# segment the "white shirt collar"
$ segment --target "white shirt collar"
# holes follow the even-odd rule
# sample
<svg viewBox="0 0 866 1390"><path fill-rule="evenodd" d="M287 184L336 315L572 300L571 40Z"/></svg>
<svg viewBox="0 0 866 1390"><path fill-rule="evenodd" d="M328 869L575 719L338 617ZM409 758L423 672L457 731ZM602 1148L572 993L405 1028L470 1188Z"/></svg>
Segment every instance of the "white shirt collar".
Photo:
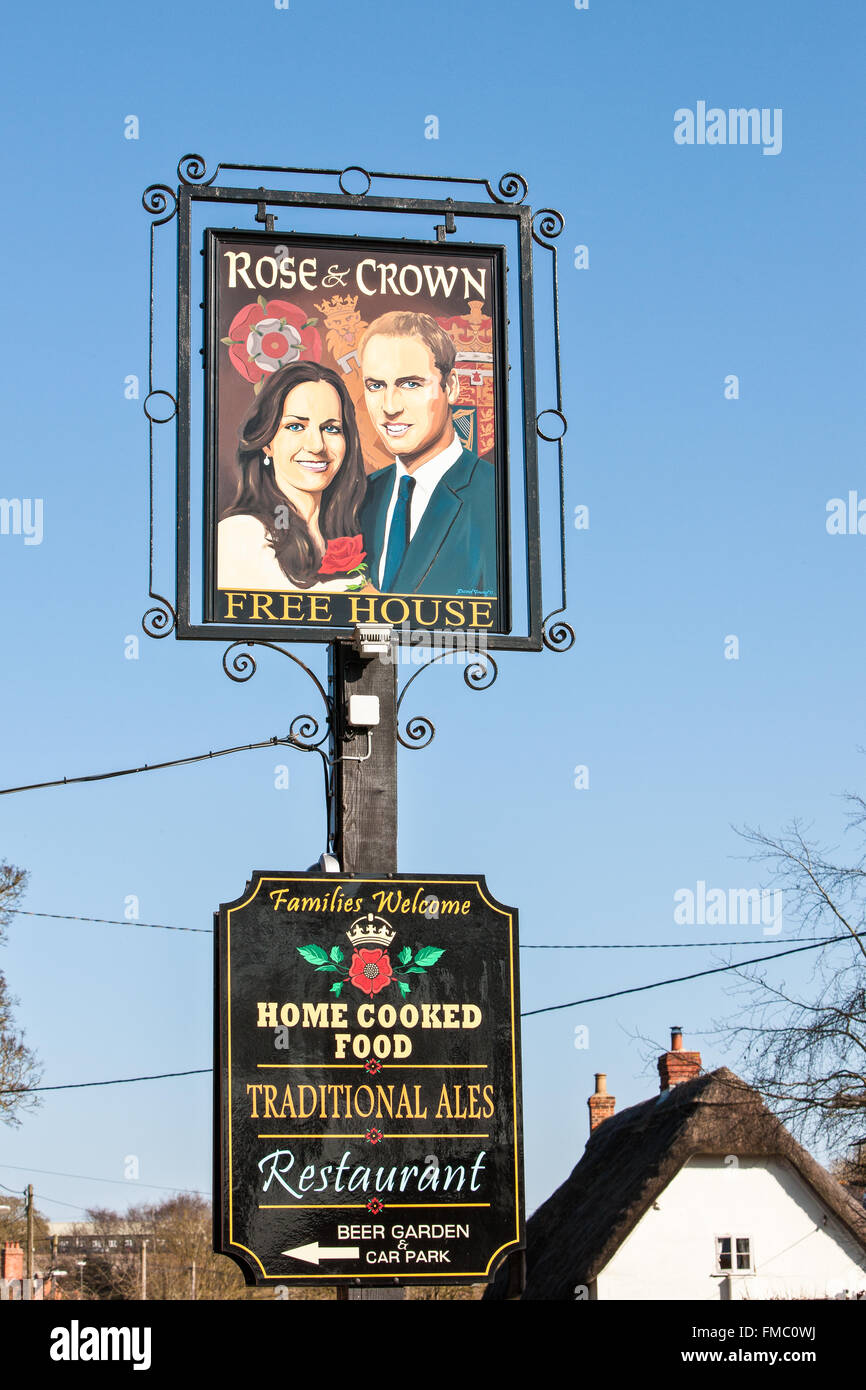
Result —
<svg viewBox="0 0 866 1390"><path fill-rule="evenodd" d="M429 499L438 483L450 467L460 459L464 451L456 432L454 438L441 452L427 461L410 474L399 456L395 459L397 479L403 476L411 476L415 481L415 488L420 490Z"/></svg>

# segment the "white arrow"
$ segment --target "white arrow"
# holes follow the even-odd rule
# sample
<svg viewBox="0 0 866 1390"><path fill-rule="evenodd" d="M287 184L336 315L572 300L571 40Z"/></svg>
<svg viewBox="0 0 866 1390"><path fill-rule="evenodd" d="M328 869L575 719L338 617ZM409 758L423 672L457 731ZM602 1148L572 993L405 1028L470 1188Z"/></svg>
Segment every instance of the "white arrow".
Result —
<svg viewBox="0 0 866 1390"><path fill-rule="evenodd" d="M317 1241L303 1246L281 1252L285 1255L318 1266L322 1260L331 1259L359 1259L359 1249L347 1247L320 1247Z"/></svg>

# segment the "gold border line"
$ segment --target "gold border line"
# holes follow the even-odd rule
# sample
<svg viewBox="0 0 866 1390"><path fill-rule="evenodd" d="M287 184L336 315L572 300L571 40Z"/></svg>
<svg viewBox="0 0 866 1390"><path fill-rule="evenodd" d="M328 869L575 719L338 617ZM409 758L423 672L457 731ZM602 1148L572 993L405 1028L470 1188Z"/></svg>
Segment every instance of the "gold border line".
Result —
<svg viewBox="0 0 866 1390"><path fill-rule="evenodd" d="M380 598L387 602L390 598L453 600L464 603L468 601L500 603L500 595L456 594L438 594L411 592L390 592L362 595L368 599ZM254 595L303 596L311 591L300 589L271 589L247 587L228 589L217 587L215 593L223 595ZM312 624L310 619L300 619L276 618L268 621L288 624L293 627L301 627ZM420 630L429 630L439 635L461 630L455 627L435 629L421 623ZM335 622L328 624L316 624L317 630L327 633L340 625ZM465 628L464 631L485 632L486 628ZM349 591L324 595L345 597ZM251 620L263 625L266 620L259 619ZM245 622L244 618L233 618L232 621ZM223 618L216 621L224 622L230 619ZM493 635L510 635L497 633Z"/></svg>
<svg viewBox="0 0 866 1390"><path fill-rule="evenodd" d="M515 1211L516 1226L515 1244L520 1238L519 1140L523 1136L516 1133L517 1109L517 1069L515 1015L515 993L514 976L515 972L513 919L509 913L510 991L512 1051L512 1117ZM508 1248L504 1246L500 1249Z"/></svg>
<svg viewBox="0 0 866 1390"><path fill-rule="evenodd" d="M519 1243L519 1157L516 1130L517 1106L517 1077L514 984L514 913L489 900L478 879L463 879L414 877L389 880L382 876L344 875L368 883L425 885L432 882L453 887L474 886L480 899L494 912L508 920L510 1004L512 1049L512 1145L514 1161L514 1188L517 1229L515 1237L498 1248L483 1271L467 1271L459 1276L463 1280L477 1273L486 1276L494 1259L503 1251ZM226 945L228 1105L229 1213L229 1244L251 1256L265 1279L335 1279L335 1275L269 1275L255 1252L233 1239L233 1153L231 1037L231 920L232 912L239 911L254 901L264 883L333 883L333 876L319 876L312 878L305 875L288 873L260 876L253 892L241 902L226 908ZM491 1203L437 1203L397 1204L388 1202L389 1209L436 1209L440 1207L490 1208ZM468 1068L488 1069L486 1064L417 1064L394 1064L392 1069L450 1069ZM489 1135L448 1136L418 1134L388 1138L488 1138ZM366 1210L366 1204L320 1207L310 1204L307 1209ZM262 1068L299 1069L307 1064L256 1064ZM290 1204L272 1206L260 1204L259 1209L297 1209ZM382 1276L358 1274L351 1278L378 1278ZM419 1277L435 1279L438 1273L431 1273ZM414 1269L401 1271L414 1277ZM261 1138L296 1137L268 1135Z"/></svg>
<svg viewBox="0 0 866 1390"><path fill-rule="evenodd" d="M446 1134L438 1133L386 1133L382 1135L382 1139L397 1140L430 1139L445 1139L449 1140L468 1139L490 1139L489 1133ZM335 1134L295 1133L261 1133L257 1135L257 1139L290 1139L294 1140L315 1139L332 1139L341 1140L366 1138L366 1132L361 1133Z"/></svg>
<svg viewBox="0 0 866 1390"><path fill-rule="evenodd" d="M432 874L428 876L402 876L390 879L383 875L367 875L360 874L345 874L338 876L354 883L378 883L389 886L392 891L402 885L414 884L424 886L428 884L455 887L470 886L476 889L481 900L497 914L512 920L513 912L491 900L482 887L479 879L455 879L447 876L443 877ZM273 874L259 880L259 887L263 882L284 883L326 883L334 886L335 875L325 875L313 877L298 873ZM250 898L237 905L238 909L254 899L256 892Z"/></svg>
<svg viewBox="0 0 866 1390"><path fill-rule="evenodd" d="M301 1209L324 1210L368 1210L366 1203L345 1204L314 1204L295 1203L291 1204L258 1204L258 1210L290 1210ZM482 1208L487 1209L491 1207L492 1203L470 1203L466 1202L446 1203L397 1203L387 1202L382 1205L389 1210L415 1209L434 1210L444 1208Z"/></svg>

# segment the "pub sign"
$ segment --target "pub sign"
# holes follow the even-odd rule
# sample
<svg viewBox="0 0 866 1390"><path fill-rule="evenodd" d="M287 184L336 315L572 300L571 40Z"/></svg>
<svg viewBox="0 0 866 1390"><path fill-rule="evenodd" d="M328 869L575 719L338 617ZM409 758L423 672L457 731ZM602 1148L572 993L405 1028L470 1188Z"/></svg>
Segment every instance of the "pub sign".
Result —
<svg viewBox="0 0 866 1390"><path fill-rule="evenodd" d="M204 240L207 284L207 468L206 617L219 623L301 628L320 635L364 622L385 623L399 629L508 632L509 604L504 247L234 232L209 229Z"/></svg>
<svg viewBox="0 0 866 1390"><path fill-rule="evenodd" d="M217 1018L215 1073L215 1250L237 1260L249 1284L442 1283L489 1280L506 1255L522 1247L524 1238L516 911L495 901L481 875L394 875L371 877L256 871L239 900L222 906L215 918Z"/></svg>

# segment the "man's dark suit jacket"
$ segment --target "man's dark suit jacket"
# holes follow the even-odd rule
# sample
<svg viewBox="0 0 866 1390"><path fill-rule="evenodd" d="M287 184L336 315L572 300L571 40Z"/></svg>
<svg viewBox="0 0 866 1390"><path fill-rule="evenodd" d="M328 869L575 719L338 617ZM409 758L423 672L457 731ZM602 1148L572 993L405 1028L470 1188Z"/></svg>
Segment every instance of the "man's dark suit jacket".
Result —
<svg viewBox="0 0 866 1390"><path fill-rule="evenodd" d="M446 471L434 490L389 591L398 594L414 593L449 596L463 593L497 595L495 472L491 462L464 448L463 456ZM379 564L383 550L387 513L394 484L395 464L389 465L371 474L367 480L367 491L361 510L361 522L370 580L378 588Z"/></svg>

